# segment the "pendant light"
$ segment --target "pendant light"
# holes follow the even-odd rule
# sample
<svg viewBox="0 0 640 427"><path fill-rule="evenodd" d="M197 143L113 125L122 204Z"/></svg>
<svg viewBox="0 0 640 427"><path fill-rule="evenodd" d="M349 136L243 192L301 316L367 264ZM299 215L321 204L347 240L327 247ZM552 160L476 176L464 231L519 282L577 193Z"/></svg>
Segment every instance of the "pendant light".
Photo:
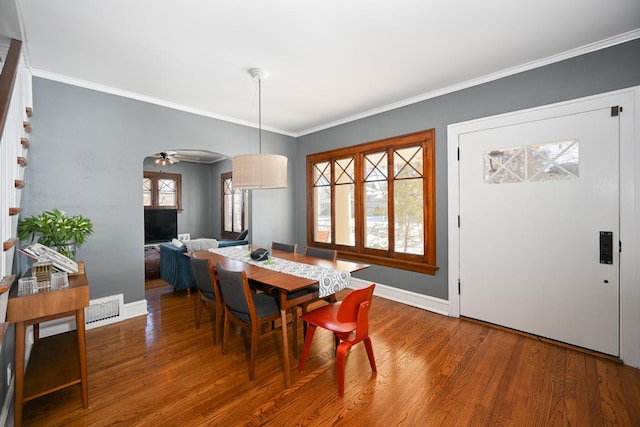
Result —
<svg viewBox="0 0 640 427"><path fill-rule="evenodd" d="M286 188L287 184L287 157L280 155L262 153L262 112L261 89L262 83L268 76L268 72L262 69L254 68L249 71L252 77L258 82L259 98L259 154L245 154L234 156L232 170L233 187L239 189L267 189Z"/></svg>

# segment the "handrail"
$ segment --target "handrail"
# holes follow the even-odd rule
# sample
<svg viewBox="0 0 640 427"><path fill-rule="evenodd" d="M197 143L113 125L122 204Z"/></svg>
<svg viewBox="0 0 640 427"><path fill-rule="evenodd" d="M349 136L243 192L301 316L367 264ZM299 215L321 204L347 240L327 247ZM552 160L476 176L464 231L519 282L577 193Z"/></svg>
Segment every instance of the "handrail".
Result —
<svg viewBox="0 0 640 427"><path fill-rule="evenodd" d="M8 112L15 81L17 73L22 42L16 39L12 39L2 72L0 75L0 133L4 132L4 127Z"/></svg>

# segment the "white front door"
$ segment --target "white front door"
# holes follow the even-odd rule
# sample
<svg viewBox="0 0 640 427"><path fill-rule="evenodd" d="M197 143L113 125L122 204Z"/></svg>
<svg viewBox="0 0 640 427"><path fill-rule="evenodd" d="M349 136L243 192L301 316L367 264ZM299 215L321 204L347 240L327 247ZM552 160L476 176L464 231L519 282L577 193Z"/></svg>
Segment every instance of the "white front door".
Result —
<svg viewBox="0 0 640 427"><path fill-rule="evenodd" d="M619 120L609 107L503 126L463 134L459 136L460 292L460 314L466 316L613 355L619 354ZM610 240L609 260L601 247L601 239L605 245Z"/></svg>

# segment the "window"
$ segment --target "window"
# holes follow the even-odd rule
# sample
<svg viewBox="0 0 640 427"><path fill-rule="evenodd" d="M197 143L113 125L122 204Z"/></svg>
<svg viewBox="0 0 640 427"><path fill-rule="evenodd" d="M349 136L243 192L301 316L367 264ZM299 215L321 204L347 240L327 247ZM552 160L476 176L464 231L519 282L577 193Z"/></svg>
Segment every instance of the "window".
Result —
<svg viewBox="0 0 640 427"><path fill-rule="evenodd" d="M341 257L393 267L432 274L438 269L436 264L435 231L435 150L434 129L307 156L307 191L308 197L307 216L307 240L309 245L337 249Z"/></svg>
<svg viewBox="0 0 640 427"><path fill-rule="evenodd" d="M143 199L144 207L156 209L160 208L175 209L181 210L181 175L158 172L151 172L145 171L143 174Z"/></svg>
<svg viewBox="0 0 640 427"><path fill-rule="evenodd" d="M233 188L232 173L228 172L221 175L222 189L222 199L221 203L222 209L222 227L221 236L227 238L235 238L244 230L248 228L248 190L241 190Z"/></svg>

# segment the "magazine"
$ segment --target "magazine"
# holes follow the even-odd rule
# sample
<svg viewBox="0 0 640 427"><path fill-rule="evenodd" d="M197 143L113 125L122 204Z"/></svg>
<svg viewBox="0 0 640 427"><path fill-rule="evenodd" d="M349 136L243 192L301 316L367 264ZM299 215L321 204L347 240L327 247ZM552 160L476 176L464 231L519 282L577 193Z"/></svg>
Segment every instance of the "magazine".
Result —
<svg viewBox="0 0 640 427"><path fill-rule="evenodd" d="M54 267L62 271L72 274L78 273L78 266L77 262L69 258L50 248L39 243L35 243L24 247L20 250L38 260L46 260L51 262Z"/></svg>

